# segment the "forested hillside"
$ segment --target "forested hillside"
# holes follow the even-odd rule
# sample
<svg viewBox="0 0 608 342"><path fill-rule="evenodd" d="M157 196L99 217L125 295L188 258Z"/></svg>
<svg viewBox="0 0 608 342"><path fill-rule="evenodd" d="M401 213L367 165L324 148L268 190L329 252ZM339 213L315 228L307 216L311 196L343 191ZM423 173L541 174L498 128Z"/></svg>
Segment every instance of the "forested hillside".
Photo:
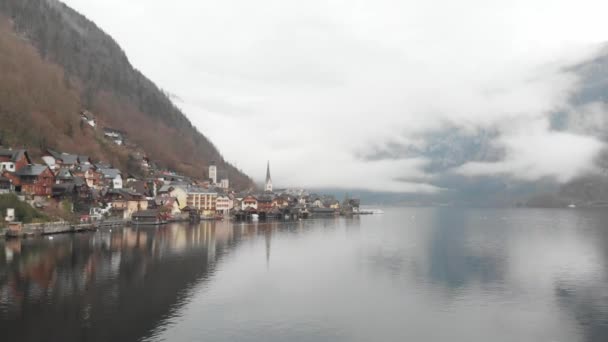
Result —
<svg viewBox="0 0 608 342"><path fill-rule="evenodd" d="M81 124L79 115L82 110L90 110L103 125L126 132L130 142L142 149L160 165L194 177L206 177L206 166L213 160L230 177L232 184L238 188L250 187L251 179L226 162L212 143L200 133L160 89L131 65L125 54L115 41L84 17L56 0L2 0L0 4L0 102L0 143L9 146L25 146L36 151L49 147L67 152L87 154L126 167L128 152L103 140L98 133Z"/></svg>

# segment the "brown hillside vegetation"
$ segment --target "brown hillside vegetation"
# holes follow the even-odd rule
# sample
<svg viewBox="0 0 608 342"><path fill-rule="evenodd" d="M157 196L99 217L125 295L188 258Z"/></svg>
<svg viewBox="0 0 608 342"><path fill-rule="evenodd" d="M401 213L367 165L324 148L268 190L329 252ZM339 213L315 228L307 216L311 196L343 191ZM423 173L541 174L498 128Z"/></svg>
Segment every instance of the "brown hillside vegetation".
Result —
<svg viewBox="0 0 608 342"><path fill-rule="evenodd" d="M0 4L0 104L0 143L9 146L24 146L32 150L34 155L41 150L48 147L68 152L86 154L98 159L111 162L124 169L128 160L127 150L106 141L100 133L81 123L79 114L84 108L94 113L102 125L126 132L128 140L143 150L160 165L194 177L205 178L208 164L213 160L228 175L233 186L241 189L251 187L251 179L226 162L212 143L208 141L153 83L131 66L125 54L113 40L91 22L56 0L2 0Z"/></svg>

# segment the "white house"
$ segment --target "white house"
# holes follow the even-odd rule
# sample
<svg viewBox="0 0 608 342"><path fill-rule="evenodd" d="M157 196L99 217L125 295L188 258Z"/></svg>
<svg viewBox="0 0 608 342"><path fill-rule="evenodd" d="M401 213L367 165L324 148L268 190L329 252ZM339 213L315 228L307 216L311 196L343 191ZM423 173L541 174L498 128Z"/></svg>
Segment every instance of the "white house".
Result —
<svg viewBox="0 0 608 342"><path fill-rule="evenodd" d="M83 111L81 114L81 120L90 126L94 128L96 127L96 121L94 117L91 113L87 111Z"/></svg>
<svg viewBox="0 0 608 342"><path fill-rule="evenodd" d="M109 128L105 128L104 131L104 136L109 139L113 141L115 144L119 145L123 145L124 141L124 133L120 131L113 129Z"/></svg>
<svg viewBox="0 0 608 342"><path fill-rule="evenodd" d="M0 172L5 171L11 172L15 172L16 171L16 167L14 162L0 162Z"/></svg>
<svg viewBox="0 0 608 342"><path fill-rule="evenodd" d="M221 195L217 197L216 202L216 211L224 215L228 215L230 211L233 207L233 201L229 196L225 195Z"/></svg>
<svg viewBox="0 0 608 342"><path fill-rule="evenodd" d="M225 178L221 179L219 187L223 189L228 189L229 187L229 180L228 178Z"/></svg>
<svg viewBox="0 0 608 342"><path fill-rule="evenodd" d="M99 171L102 175L104 179L105 182L109 182L112 189L122 189L123 187L123 181L122 176L120 170L111 168L106 168L108 169L99 169Z"/></svg>

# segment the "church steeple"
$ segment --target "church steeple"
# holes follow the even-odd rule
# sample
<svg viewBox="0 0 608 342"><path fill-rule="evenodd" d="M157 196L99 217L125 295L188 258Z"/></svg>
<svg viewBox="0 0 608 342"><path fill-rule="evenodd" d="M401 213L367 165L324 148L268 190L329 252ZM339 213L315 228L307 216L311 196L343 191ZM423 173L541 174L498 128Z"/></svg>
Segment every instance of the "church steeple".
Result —
<svg viewBox="0 0 608 342"><path fill-rule="evenodd" d="M267 165L266 179L265 186L265 191L272 192L272 182L270 174L269 160L268 162Z"/></svg>

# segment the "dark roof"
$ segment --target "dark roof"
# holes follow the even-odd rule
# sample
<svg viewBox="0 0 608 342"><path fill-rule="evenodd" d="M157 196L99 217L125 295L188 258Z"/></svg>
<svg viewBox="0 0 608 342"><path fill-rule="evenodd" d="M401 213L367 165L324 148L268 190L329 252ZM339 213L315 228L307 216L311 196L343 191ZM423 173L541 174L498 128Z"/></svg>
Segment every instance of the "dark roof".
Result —
<svg viewBox="0 0 608 342"><path fill-rule="evenodd" d="M101 172L105 178L113 178L111 179L117 178L115 177L121 174L121 173L119 169L109 168L101 168L100 167L99 172Z"/></svg>
<svg viewBox="0 0 608 342"><path fill-rule="evenodd" d="M90 164L80 164L82 165L78 165L75 170L83 172L85 172L89 170L94 166Z"/></svg>
<svg viewBox="0 0 608 342"><path fill-rule="evenodd" d="M62 153L60 158L58 159L61 159L63 164L70 164L68 165L78 164L78 156L76 155L64 153Z"/></svg>
<svg viewBox="0 0 608 342"><path fill-rule="evenodd" d="M63 184L54 184L52 187L52 193L54 196L61 195L66 193L70 193L74 192L74 187L75 187L74 183L67 183Z"/></svg>
<svg viewBox="0 0 608 342"><path fill-rule="evenodd" d="M141 194L134 191L130 189L108 189L106 195L121 195L127 199L130 200L137 199L141 199L145 196Z"/></svg>
<svg viewBox="0 0 608 342"><path fill-rule="evenodd" d="M275 197L269 194L262 194L260 195L254 196L256 197L258 201L267 202L271 202L273 199Z"/></svg>
<svg viewBox="0 0 608 342"><path fill-rule="evenodd" d="M135 192L142 193L142 194L147 192L147 187L145 182L143 181L136 181L132 182L127 183L127 187L134 190Z"/></svg>
<svg viewBox="0 0 608 342"><path fill-rule="evenodd" d="M29 156L27 155L27 151L23 149L18 149L14 150L10 149L0 149L0 156L5 157L9 157L12 162L16 162L24 156L28 159L28 163L29 161Z"/></svg>
<svg viewBox="0 0 608 342"><path fill-rule="evenodd" d="M19 169L16 173L16 175L21 176L37 176L44 172L44 171L49 168L45 165L34 164L30 164Z"/></svg>
<svg viewBox="0 0 608 342"><path fill-rule="evenodd" d="M57 179L66 180L74 179L70 171L66 169L60 169L56 176Z"/></svg>
<svg viewBox="0 0 608 342"><path fill-rule="evenodd" d="M78 161L79 156L77 155L66 153L62 153L49 149L47 149L47 153L57 160L61 160L63 164L73 165L74 164L78 164L79 160Z"/></svg>
<svg viewBox="0 0 608 342"><path fill-rule="evenodd" d="M77 158L79 163L86 163L90 161L89 157L85 155L78 155Z"/></svg>
<svg viewBox="0 0 608 342"><path fill-rule="evenodd" d="M74 178L73 176L73 181L75 185L81 187L79 186L88 185L83 177L79 177L75 176Z"/></svg>
<svg viewBox="0 0 608 342"><path fill-rule="evenodd" d="M98 169L109 169L113 167L109 164L105 164L107 163L98 162L100 163L96 163L95 166Z"/></svg>

